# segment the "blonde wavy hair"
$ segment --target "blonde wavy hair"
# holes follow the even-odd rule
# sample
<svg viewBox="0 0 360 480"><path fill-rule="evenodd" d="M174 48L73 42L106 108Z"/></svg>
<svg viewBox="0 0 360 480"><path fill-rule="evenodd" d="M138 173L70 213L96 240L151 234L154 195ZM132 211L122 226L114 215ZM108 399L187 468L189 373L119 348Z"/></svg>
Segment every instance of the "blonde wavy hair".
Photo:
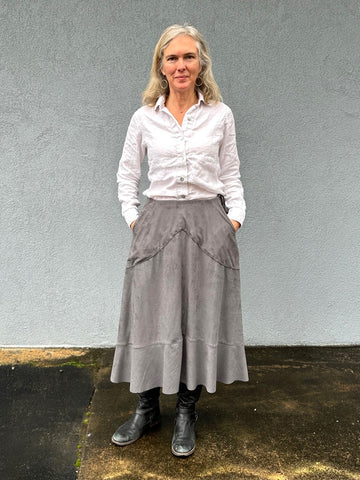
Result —
<svg viewBox="0 0 360 480"><path fill-rule="evenodd" d="M222 100L220 90L213 76L212 69L212 64L205 40L198 30L194 26L188 25L171 25L161 35L155 48L154 52L149 84L142 95L143 105L154 106L161 95L169 96L169 89L168 85L164 88L162 80L165 78L161 72L163 57L163 53L168 44L175 38L182 35L186 35L190 36L196 41L199 54L200 64L202 69L198 77L200 86L196 86L196 91L203 93L205 103L216 103Z"/></svg>

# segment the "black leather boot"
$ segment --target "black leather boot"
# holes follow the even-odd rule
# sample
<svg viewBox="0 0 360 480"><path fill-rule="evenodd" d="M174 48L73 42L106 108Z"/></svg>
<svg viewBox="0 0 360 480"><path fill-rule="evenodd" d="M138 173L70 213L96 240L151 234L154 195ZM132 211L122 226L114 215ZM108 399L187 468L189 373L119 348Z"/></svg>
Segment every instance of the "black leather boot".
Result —
<svg viewBox="0 0 360 480"><path fill-rule="evenodd" d="M197 419L197 415L195 411L195 404L199 399L202 390L202 386L198 385L195 390L188 390L185 384L181 383L178 394L178 400L176 410L174 433L172 440L172 452L175 456L182 457L189 457L195 450L195 423Z"/></svg>
<svg viewBox="0 0 360 480"><path fill-rule="evenodd" d="M125 446L135 442L152 427L158 424L160 420L159 398L160 392L160 388L155 388L138 394L139 400L135 412L130 419L118 428L112 437L112 442L117 445L121 446Z"/></svg>

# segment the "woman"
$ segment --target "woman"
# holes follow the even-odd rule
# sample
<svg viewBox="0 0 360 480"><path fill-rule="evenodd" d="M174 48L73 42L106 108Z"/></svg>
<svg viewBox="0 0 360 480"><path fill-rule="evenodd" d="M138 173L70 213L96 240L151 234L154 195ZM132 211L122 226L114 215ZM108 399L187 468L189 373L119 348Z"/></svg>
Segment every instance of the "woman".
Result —
<svg viewBox="0 0 360 480"><path fill-rule="evenodd" d="M216 381L231 383L236 380L248 381L242 331L238 248L235 234L245 218L245 205L240 177L233 116L231 110L222 103L219 89L213 78L210 59L204 39L193 26L172 25L163 32L155 49L149 85L143 94L143 106L132 116L117 174L119 199L122 203L122 214L134 233L125 274L119 331L111 377L112 382L130 382L130 392L138 393L139 400L134 415L116 430L112 438L113 443L123 446L134 442L160 420L159 397L161 387L164 394L178 394L172 449L174 456L190 456L195 451L195 404L199 399L203 385L210 394L216 391ZM139 215L138 189L142 161L147 153L150 186L144 193L149 199Z"/></svg>

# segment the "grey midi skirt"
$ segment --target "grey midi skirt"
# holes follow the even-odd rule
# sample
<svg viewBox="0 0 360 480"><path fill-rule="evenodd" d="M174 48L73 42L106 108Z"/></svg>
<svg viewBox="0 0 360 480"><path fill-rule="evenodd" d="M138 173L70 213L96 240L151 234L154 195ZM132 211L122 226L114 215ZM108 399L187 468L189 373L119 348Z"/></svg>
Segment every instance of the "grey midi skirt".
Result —
<svg viewBox="0 0 360 480"><path fill-rule="evenodd" d="M236 380L247 381L248 376L243 337L241 311L239 257L235 231L223 208L220 198L216 197L209 200L192 200L186 201L149 199L135 223L132 242L125 272L119 329L111 375L112 383L129 382L131 392L140 392L160 386L165 394L177 393L181 381L192 391L198 385L204 385L210 394L216 391L216 382L231 383Z"/></svg>

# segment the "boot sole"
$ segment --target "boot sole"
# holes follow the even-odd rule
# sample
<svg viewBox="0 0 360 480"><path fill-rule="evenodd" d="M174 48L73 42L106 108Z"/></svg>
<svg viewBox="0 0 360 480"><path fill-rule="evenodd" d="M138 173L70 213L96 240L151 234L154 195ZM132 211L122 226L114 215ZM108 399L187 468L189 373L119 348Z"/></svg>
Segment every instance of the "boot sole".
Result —
<svg viewBox="0 0 360 480"><path fill-rule="evenodd" d="M111 439L112 443L118 446L126 446L131 444L134 443L142 437L140 437L136 438L135 440L131 440L126 442L119 442L115 440L114 440L113 436ZM144 433L146 433L145 431Z"/></svg>
<svg viewBox="0 0 360 480"><path fill-rule="evenodd" d="M178 452L173 449L173 446L171 450L173 455L177 457L184 458L191 456L194 453L195 449L195 445L189 452L181 453Z"/></svg>
<svg viewBox="0 0 360 480"><path fill-rule="evenodd" d="M118 446L126 446L136 442L137 441L150 431L153 428L159 425L160 423L160 419L159 419L147 427L140 436L135 439L130 440L125 442L119 442L115 440L114 439L114 435L111 439L112 443Z"/></svg>

